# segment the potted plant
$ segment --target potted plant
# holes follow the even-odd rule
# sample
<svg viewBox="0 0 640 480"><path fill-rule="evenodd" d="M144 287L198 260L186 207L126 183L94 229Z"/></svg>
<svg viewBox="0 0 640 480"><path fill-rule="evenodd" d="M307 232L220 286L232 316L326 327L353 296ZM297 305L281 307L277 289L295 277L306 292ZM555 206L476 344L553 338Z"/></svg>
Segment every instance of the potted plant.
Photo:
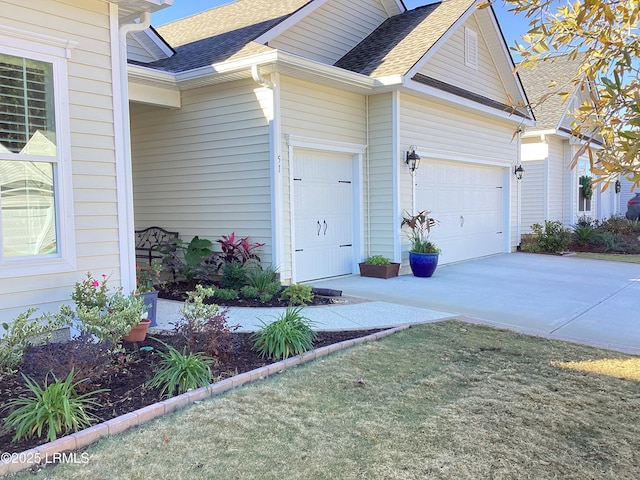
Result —
<svg viewBox="0 0 640 480"><path fill-rule="evenodd" d="M147 309L141 296L136 294L123 295L121 288L112 294L109 293L107 283L108 277L104 274L101 281L94 279L89 271L86 278L81 282L77 282L71 296L76 305L75 314L78 324L78 329L91 335L100 342L110 343L116 345L128 335L132 329L140 324L145 333L151 322L146 318L142 318Z"/></svg>
<svg viewBox="0 0 640 480"><path fill-rule="evenodd" d="M372 255L364 262L359 263L360 275L366 277L380 278L387 279L393 277L398 276L400 264L391 262L389 259L381 255Z"/></svg>
<svg viewBox="0 0 640 480"><path fill-rule="evenodd" d="M153 259L151 263L142 265L136 264L136 275L137 287L136 292L141 295L144 301L144 305L148 308L148 313L147 317L150 321L150 326L153 327L157 325L156 316L158 296L158 292L156 286L160 281L160 276L162 269L161 262L157 259Z"/></svg>
<svg viewBox="0 0 640 480"><path fill-rule="evenodd" d="M434 243L429 240L431 230L438 222L430 216L430 211L424 210L412 215L405 212L402 217L401 228L406 228L406 233L410 243L410 250L409 255L410 265L413 275L419 277L431 277L437 267L440 250Z"/></svg>

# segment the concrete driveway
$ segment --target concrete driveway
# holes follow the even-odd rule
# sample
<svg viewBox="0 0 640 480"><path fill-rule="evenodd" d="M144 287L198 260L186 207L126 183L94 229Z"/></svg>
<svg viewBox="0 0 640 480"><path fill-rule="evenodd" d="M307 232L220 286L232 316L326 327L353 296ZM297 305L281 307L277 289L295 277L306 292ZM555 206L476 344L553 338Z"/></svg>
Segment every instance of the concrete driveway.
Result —
<svg viewBox="0 0 640 480"><path fill-rule="evenodd" d="M314 286L343 290L343 294L412 307L435 310L464 316L471 320L528 333L640 354L640 264L634 264L584 259L570 256L554 256L513 253L439 267L432 278L421 278L405 275L386 280L351 276L315 282Z"/></svg>

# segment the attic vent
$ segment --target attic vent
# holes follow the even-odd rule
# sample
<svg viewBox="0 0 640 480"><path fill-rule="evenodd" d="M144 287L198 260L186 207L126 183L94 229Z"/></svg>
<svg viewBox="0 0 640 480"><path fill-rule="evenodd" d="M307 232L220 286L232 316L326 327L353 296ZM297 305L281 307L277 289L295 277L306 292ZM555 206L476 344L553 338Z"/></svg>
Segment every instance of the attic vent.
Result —
<svg viewBox="0 0 640 480"><path fill-rule="evenodd" d="M468 27L465 27L465 65L478 70L478 48L477 33L473 30Z"/></svg>

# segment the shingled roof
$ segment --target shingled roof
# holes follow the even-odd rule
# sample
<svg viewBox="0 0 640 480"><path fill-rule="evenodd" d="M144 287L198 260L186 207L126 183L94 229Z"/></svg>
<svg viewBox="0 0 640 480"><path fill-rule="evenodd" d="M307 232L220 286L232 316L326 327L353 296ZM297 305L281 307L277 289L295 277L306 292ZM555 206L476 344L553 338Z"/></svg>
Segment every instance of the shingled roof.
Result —
<svg viewBox="0 0 640 480"><path fill-rule="evenodd" d="M568 88L572 91L574 87L571 81L576 74L582 61L580 57L574 60L570 59L567 55L561 55L548 60L539 62L535 68L520 68L518 72L530 102L535 106L545 95L555 92L560 86L564 92ZM533 110L540 129L556 129L568 107L567 102L560 96L556 94L551 94L541 105L537 105ZM556 83L557 87L549 88L552 82Z"/></svg>
<svg viewBox="0 0 640 480"><path fill-rule="evenodd" d="M175 49L176 53L173 57L148 64L148 66L171 72L181 72L236 58L273 50L270 47L254 42L255 39L287 18L312 1L310 0L237 0L237 1L199 13L157 28L158 33Z"/></svg>
<svg viewBox="0 0 640 480"><path fill-rule="evenodd" d="M388 19L359 44L334 64L335 66L373 77L380 77L392 75L405 75L438 40L442 37L463 14L475 4L475 0L447 0L442 2L423 6Z"/></svg>

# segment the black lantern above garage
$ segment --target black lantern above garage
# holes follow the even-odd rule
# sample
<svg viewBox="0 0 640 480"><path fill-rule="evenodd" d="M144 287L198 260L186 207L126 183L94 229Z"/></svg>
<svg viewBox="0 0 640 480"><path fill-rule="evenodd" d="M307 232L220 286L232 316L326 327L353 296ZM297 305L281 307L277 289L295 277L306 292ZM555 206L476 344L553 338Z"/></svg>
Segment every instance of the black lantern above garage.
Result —
<svg viewBox="0 0 640 480"><path fill-rule="evenodd" d="M419 166L420 160L420 156L416 152L416 146L411 146L406 153L406 157L405 161L407 165L412 176L414 175L417 170Z"/></svg>

